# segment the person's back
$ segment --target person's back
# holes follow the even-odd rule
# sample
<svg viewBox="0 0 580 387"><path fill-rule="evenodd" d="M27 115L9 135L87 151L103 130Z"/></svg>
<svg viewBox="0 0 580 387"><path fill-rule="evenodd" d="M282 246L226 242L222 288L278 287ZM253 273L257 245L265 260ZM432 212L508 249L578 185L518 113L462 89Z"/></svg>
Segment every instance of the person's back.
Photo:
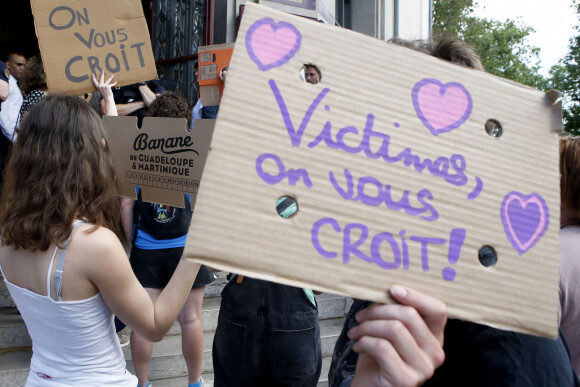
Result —
<svg viewBox="0 0 580 387"><path fill-rule="evenodd" d="M31 251L4 246L0 248L0 267L8 288L25 322L33 343L33 353L27 386L62 385L90 385L135 386L136 378L125 370L125 361L113 326L113 316L96 288L83 273L84 261L95 258L99 251L99 245L107 240L106 230L102 229L89 234L84 233L93 226L81 225L79 220L80 231L75 232L68 249L59 249L54 245L45 251ZM62 292L58 291L56 277L62 277Z"/></svg>

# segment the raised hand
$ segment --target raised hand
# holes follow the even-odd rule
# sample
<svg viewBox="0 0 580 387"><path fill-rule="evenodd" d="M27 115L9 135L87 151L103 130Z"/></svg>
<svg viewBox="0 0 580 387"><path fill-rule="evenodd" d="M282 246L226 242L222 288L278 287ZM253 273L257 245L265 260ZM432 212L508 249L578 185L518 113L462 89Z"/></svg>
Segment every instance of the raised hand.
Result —
<svg viewBox="0 0 580 387"><path fill-rule="evenodd" d="M347 333L356 343L353 348L359 355L355 377L350 386L357 387L414 387L419 386L431 378L436 368L442 364L445 358L443 347L444 330L447 320L446 305L440 301L410 289L394 285L389 292L399 304L374 304L355 315L360 324Z"/></svg>
<svg viewBox="0 0 580 387"><path fill-rule="evenodd" d="M97 77L93 72L92 77L93 83L97 89L101 93L104 102L101 106L101 108L103 115L117 116L118 115L113 96L112 87L116 86L117 82L111 83L114 78L114 75L112 75L105 81L105 73L106 72L102 71L100 76L97 81Z"/></svg>

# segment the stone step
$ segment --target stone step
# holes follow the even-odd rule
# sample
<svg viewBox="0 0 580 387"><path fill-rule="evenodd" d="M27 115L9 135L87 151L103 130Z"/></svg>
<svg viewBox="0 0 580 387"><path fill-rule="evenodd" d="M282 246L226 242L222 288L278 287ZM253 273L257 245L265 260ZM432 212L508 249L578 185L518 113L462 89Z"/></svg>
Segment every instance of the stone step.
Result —
<svg viewBox="0 0 580 387"><path fill-rule="evenodd" d="M31 354L31 350L25 350L21 351L13 351L4 353L0 353L0 386L7 387L18 387L24 385L28 374L28 366ZM182 376L157 379L152 382L152 387L183 387L188 385L188 377L185 375ZM328 371L331 361L331 357L327 356L322 358L322 368L318 387L328 387ZM202 376L209 386L213 387L213 381L214 377L212 372L205 372Z"/></svg>
<svg viewBox="0 0 580 387"><path fill-rule="evenodd" d="M31 346L31 341L23 321L17 311L7 290L3 279L0 279L0 349ZM202 309L202 326L204 331L214 331L216 327L221 299L219 296L227 280L222 277L220 272L220 276L211 284L206 286L205 297ZM316 296L319 307L319 319L335 318L344 316L350 307L351 299L332 294L322 294ZM176 321L167 335L175 335L180 334L180 327ZM7 306L1 307L2 303Z"/></svg>
<svg viewBox="0 0 580 387"><path fill-rule="evenodd" d="M154 343L152 358L150 362L149 378L151 381L162 379L172 378L187 375L187 370L185 362L181 352L181 336L177 335L167 336L159 343ZM336 340L342 328L343 322L343 318L334 318L330 319L320 320L322 355L324 357L332 356ZM202 373L211 373L213 370L212 357L212 347L214 332L204 332L204 357L202 367ZM130 372L135 373L130 350L130 346L123 348L127 364L127 368Z"/></svg>
<svg viewBox="0 0 580 387"><path fill-rule="evenodd" d="M151 383L151 387L183 387L187 386L188 382L187 376L183 376L174 378L158 379ZM322 368L320 378L317 387L328 387L328 372L331 362L331 357L324 357L322 360ZM214 378L213 373L204 373L202 376L209 386L211 387L215 386L213 382Z"/></svg>
<svg viewBox="0 0 580 387"><path fill-rule="evenodd" d="M4 349L25 347L29 347L32 345L31 340L23 320L15 307L8 308L0 308L0 350Z"/></svg>
<svg viewBox="0 0 580 387"><path fill-rule="evenodd" d="M24 386L29 370L30 360L32 355L32 351L29 347L28 349L12 350L0 350L0 386Z"/></svg>

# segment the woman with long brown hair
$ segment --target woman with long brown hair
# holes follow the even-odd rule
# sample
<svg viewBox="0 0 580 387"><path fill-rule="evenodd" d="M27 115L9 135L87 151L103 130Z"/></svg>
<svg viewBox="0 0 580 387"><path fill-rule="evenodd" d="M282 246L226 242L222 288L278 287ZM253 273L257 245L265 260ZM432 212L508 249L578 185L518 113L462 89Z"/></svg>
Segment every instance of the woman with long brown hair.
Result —
<svg viewBox="0 0 580 387"><path fill-rule="evenodd" d="M562 137L560 141L560 167L561 179L560 183L561 201L560 235L559 244L560 278L560 326L568 342L570 349L572 360L576 373L580 373L580 331L578 327L580 323L580 137Z"/></svg>
<svg viewBox="0 0 580 387"><path fill-rule="evenodd" d="M182 260L168 285L154 303L135 277L116 233L119 223L119 209L112 162L106 142L106 135L100 119L90 106L76 96L49 96L34 107L25 119L7 167L0 205L0 226L1 232L0 269L10 292L24 319L33 342L33 354L26 386L137 386L137 379L126 370L124 358L114 329L113 313L139 334L153 341L159 341L167 332L184 305L200 265ZM111 83L102 74L100 80L92 79L107 101L112 101Z"/></svg>

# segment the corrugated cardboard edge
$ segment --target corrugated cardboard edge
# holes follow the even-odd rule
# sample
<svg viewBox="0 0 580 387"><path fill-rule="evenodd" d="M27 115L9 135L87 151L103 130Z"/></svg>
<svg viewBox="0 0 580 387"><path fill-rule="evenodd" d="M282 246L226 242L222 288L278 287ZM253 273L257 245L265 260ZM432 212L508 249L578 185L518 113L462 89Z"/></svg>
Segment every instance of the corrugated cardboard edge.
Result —
<svg viewBox="0 0 580 387"><path fill-rule="evenodd" d="M563 120L562 105L561 92L553 89L545 93L552 113L550 131L554 133L561 133L563 128Z"/></svg>

